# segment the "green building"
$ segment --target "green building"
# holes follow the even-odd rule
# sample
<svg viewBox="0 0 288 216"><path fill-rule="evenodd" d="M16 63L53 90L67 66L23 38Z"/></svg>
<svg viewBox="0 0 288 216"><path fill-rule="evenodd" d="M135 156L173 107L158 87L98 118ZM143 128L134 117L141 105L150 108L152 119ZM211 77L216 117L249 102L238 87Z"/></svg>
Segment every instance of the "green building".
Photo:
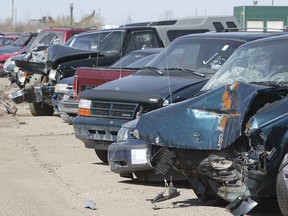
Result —
<svg viewBox="0 0 288 216"><path fill-rule="evenodd" d="M234 15L239 22L241 27L250 29L251 30L255 30L270 29L270 30L275 29L287 29L288 17L288 6L262 6L255 5L251 6L240 6L234 7Z"/></svg>

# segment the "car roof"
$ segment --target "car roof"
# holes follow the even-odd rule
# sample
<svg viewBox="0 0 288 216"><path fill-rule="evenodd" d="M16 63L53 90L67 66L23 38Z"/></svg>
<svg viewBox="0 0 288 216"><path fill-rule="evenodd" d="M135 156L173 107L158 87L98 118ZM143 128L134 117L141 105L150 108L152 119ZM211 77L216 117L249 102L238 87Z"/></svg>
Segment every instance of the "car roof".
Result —
<svg viewBox="0 0 288 216"><path fill-rule="evenodd" d="M77 28L61 27L54 27L52 28L46 28L41 30L41 32L44 31L48 32L51 31L68 32L66 31L77 32L81 32L86 30L88 29L82 28Z"/></svg>
<svg viewBox="0 0 288 216"><path fill-rule="evenodd" d="M147 53L152 54L161 52L164 48L143 48L145 49L140 49L132 51L131 53L136 53L137 55L137 53L141 54L142 53Z"/></svg>
<svg viewBox="0 0 288 216"><path fill-rule="evenodd" d="M210 39L218 39L216 38L222 39L239 40L247 42L252 41L258 39L275 36L282 35L288 35L288 33L286 32L254 32L244 31L246 32L240 31L231 32L209 32L196 34L192 34L179 37L182 38L194 38L205 39L203 38Z"/></svg>
<svg viewBox="0 0 288 216"><path fill-rule="evenodd" d="M249 46L251 44L258 44L256 43L260 44L268 42L270 42L282 40L285 41L283 40L288 40L288 34L284 34L280 35L276 35L272 37L269 37L263 38L253 41L246 43L245 46ZM282 44L284 45L283 46L287 44L287 42Z"/></svg>

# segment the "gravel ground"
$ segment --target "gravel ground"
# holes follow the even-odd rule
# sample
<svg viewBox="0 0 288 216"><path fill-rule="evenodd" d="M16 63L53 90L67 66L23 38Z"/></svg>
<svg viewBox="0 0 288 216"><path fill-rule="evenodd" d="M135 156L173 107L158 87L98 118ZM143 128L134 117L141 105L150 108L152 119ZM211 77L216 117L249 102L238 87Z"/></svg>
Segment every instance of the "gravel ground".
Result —
<svg viewBox="0 0 288 216"><path fill-rule="evenodd" d="M118 175L110 171L109 166L102 163L96 156L93 150L85 148L83 143L75 138L73 127L65 123L56 115L48 117L32 117L28 108L28 104L24 103L15 105L18 109L16 115L8 115L4 107L0 103L0 189L1 193L0 200L0 216L40 216L52 216L59 215L64 216L117 215L151 215L155 216L174 215L232 215L223 207L200 206L195 195L186 182L174 182L182 196L153 205L149 200L164 190L164 183L146 183L122 178ZM279 215L278 207L273 200L269 200L252 211L249 215ZM0 90L9 87L9 81L5 78L0 78ZM85 203L89 200L96 202L95 210L85 208ZM18 89L11 86L7 91L0 93L0 96L5 98L5 94Z"/></svg>

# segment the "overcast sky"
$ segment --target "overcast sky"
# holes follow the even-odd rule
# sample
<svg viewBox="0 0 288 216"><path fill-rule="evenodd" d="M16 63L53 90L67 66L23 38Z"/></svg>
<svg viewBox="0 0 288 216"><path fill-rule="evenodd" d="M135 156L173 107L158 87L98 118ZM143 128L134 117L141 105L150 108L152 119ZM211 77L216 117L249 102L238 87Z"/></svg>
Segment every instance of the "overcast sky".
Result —
<svg viewBox="0 0 288 216"><path fill-rule="evenodd" d="M64 15L69 16L70 14L70 3L73 3L74 7L74 15L75 21L79 21L81 17L90 13L94 10L100 14L106 24L113 24L118 25L123 24L127 21L127 17L130 17L133 22L148 21L152 21L160 19L164 17L165 11L172 11L173 18L179 18L188 16L219 15L233 15L233 6L253 5L253 0L198 0L200 1L192 0L101 0L36 0L14 0L14 10L18 21L26 21L30 19L39 19L44 16L50 16L55 17ZM12 16L12 4L13 0L1 0L0 13L1 22ZM258 5L288 6L288 0L258 0Z"/></svg>

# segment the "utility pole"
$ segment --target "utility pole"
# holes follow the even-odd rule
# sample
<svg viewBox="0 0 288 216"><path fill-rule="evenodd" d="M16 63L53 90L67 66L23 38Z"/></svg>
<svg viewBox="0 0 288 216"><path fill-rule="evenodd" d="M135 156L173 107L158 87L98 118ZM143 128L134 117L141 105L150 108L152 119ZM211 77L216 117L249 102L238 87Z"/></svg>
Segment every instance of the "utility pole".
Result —
<svg viewBox="0 0 288 216"><path fill-rule="evenodd" d="M70 27L73 28L73 22L74 24L73 17L73 8L74 4L72 3L70 3Z"/></svg>
<svg viewBox="0 0 288 216"><path fill-rule="evenodd" d="M11 25L13 31L14 19L14 0L12 0L12 24Z"/></svg>

